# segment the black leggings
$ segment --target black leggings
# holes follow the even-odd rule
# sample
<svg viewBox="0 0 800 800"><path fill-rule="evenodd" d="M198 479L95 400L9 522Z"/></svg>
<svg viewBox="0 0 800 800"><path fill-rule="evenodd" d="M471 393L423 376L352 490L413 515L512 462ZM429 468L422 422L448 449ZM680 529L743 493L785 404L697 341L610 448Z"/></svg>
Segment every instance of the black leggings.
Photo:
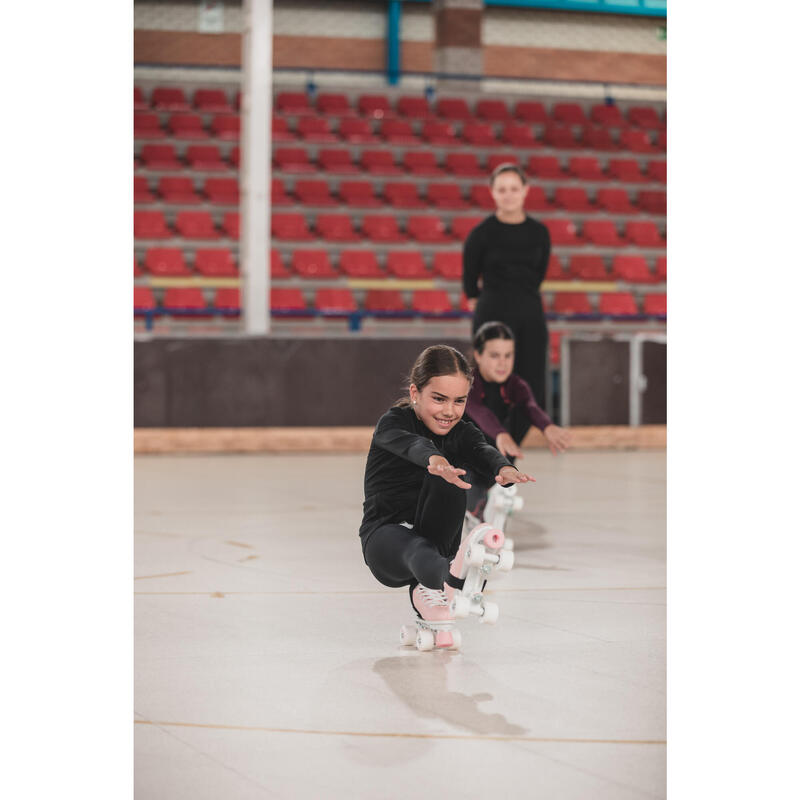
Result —
<svg viewBox="0 0 800 800"><path fill-rule="evenodd" d="M442 589L445 580L449 575L449 564L459 549L463 521L466 508L466 491L430 474L426 474L419 496L412 530L400 524L385 524L376 529L370 536L364 549L365 561L374 575L382 584L392 587L421 585L435 589Z"/></svg>

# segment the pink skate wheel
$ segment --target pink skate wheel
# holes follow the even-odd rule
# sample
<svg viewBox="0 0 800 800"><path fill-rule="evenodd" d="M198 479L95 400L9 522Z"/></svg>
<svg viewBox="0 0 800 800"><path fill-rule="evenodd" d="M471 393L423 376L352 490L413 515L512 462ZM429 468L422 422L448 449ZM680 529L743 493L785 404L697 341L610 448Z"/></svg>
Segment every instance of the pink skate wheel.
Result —
<svg viewBox="0 0 800 800"><path fill-rule="evenodd" d="M498 549L502 547L505 539L503 532L496 529L492 529L487 532L483 538L484 544L488 547L494 549Z"/></svg>
<svg viewBox="0 0 800 800"><path fill-rule="evenodd" d="M451 632L447 631L439 631L436 636L435 646L438 648L453 647L453 638Z"/></svg>

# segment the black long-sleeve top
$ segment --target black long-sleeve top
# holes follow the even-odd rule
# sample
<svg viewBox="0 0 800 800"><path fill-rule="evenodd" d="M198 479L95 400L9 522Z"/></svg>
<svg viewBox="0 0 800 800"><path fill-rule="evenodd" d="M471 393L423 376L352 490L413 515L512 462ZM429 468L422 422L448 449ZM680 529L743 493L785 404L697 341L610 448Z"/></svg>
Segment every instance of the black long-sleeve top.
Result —
<svg viewBox="0 0 800 800"><path fill-rule="evenodd" d="M501 222L495 215L491 215L476 226L468 235L463 248L463 286L465 295L470 299L479 296L478 278L483 277L483 291L502 291L510 293L536 294L545 276L550 255L551 245L549 232L546 226L530 217L517 224Z"/></svg>
<svg viewBox="0 0 800 800"><path fill-rule="evenodd" d="M493 447L488 444L480 430L473 424L463 419L457 423L443 436L432 433L416 415L412 407L392 407L379 420L374 433L367 459L364 482L364 514L359 534L364 544L375 529L386 523L413 522L419 493L426 475L430 457L436 455L444 456L450 464L459 468L471 468L486 477L494 478L503 466L514 466Z"/></svg>

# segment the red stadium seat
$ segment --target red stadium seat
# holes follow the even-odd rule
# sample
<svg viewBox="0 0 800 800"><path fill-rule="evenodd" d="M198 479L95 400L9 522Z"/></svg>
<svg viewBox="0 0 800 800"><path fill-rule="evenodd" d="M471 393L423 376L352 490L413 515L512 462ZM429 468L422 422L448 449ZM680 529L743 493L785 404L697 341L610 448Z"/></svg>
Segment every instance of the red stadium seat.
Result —
<svg viewBox="0 0 800 800"><path fill-rule="evenodd" d="M667 312L667 298L666 294L657 294L649 293L644 296L643 310L645 314L652 316L666 316Z"/></svg>
<svg viewBox="0 0 800 800"><path fill-rule="evenodd" d="M554 206L548 199L544 189L540 186L529 185L527 193L524 202L524 209L527 211L540 211L553 210Z"/></svg>
<svg viewBox="0 0 800 800"><path fill-rule="evenodd" d="M307 241L315 238L314 235L308 228L306 220L302 213L280 213L272 215L271 226L271 231L273 238L282 240L301 241Z"/></svg>
<svg viewBox="0 0 800 800"><path fill-rule="evenodd" d="M316 291L314 301L314 305L316 309L324 314L333 316L343 314L345 315L357 311L358 309L355 299L350 289L346 288L321 288Z"/></svg>
<svg viewBox="0 0 800 800"><path fill-rule="evenodd" d="M569 272L573 279L588 281L608 281L608 275L603 257L599 255L586 255L573 255L570 260L569 268Z"/></svg>
<svg viewBox="0 0 800 800"><path fill-rule="evenodd" d="M317 279L337 277L337 274L331 264L327 251L323 250L295 250L292 255L292 268L294 273L303 278Z"/></svg>
<svg viewBox="0 0 800 800"><path fill-rule="evenodd" d="M593 310L587 294L582 292L561 292L555 294L553 305L553 311L558 314L563 315L583 315L592 314Z"/></svg>
<svg viewBox="0 0 800 800"><path fill-rule="evenodd" d="M472 118L472 114L465 100L461 98L441 98L436 104L436 113L441 117L447 119L464 120L468 120Z"/></svg>
<svg viewBox="0 0 800 800"><path fill-rule="evenodd" d="M383 203L382 199L376 196L374 192L373 184L368 181L342 181L339 185L339 194L345 204L352 207L359 207L363 208L374 207L381 207Z"/></svg>
<svg viewBox="0 0 800 800"><path fill-rule="evenodd" d="M417 184L408 182L386 182L383 188L383 195L391 206L398 208L425 208L428 204L424 199L419 196Z"/></svg>
<svg viewBox="0 0 800 800"><path fill-rule="evenodd" d="M608 151L612 152L620 149L619 145L615 142L608 129L600 126L585 126L581 131L579 140L585 148L598 151Z"/></svg>
<svg viewBox="0 0 800 800"><path fill-rule="evenodd" d="M487 172L491 174L496 168L502 164L519 164L519 157L514 153L492 153L487 156L486 163Z"/></svg>
<svg viewBox="0 0 800 800"><path fill-rule="evenodd" d="M414 251L394 251L387 254L387 273L402 279L420 279L429 278L430 276L425 266L421 253Z"/></svg>
<svg viewBox="0 0 800 800"><path fill-rule="evenodd" d="M633 295L627 292L611 292L607 293L601 293L599 297L598 310L600 314L616 317L638 316L640 313Z"/></svg>
<svg viewBox="0 0 800 800"><path fill-rule="evenodd" d="M620 254L614 256L612 264L612 277L619 280L632 283L650 283L657 282L658 278L649 270L647 263L644 257L636 255L626 255Z"/></svg>
<svg viewBox="0 0 800 800"><path fill-rule="evenodd" d="M196 193L193 179L186 177L164 176L158 181L158 192L165 202L179 204L199 204L203 199Z"/></svg>
<svg viewBox="0 0 800 800"><path fill-rule="evenodd" d="M324 114L334 116L349 116L355 114L355 110L351 107L346 95L339 93L323 93L318 96L316 105L317 111Z"/></svg>
<svg viewBox="0 0 800 800"><path fill-rule="evenodd" d="M224 316L239 316L240 308L240 290L237 288L218 288L215 292L212 303L214 308L222 311L229 312Z"/></svg>
<svg viewBox="0 0 800 800"><path fill-rule="evenodd" d="M309 161L307 150L300 148L279 148L274 151L274 159L276 167L282 171L290 173L306 173L316 171L315 165Z"/></svg>
<svg viewBox="0 0 800 800"><path fill-rule="evenodd" d="M362 151L360 161L363 168L371 174L380 175L403 175L403 170L394 163L394 157L391 151L387 150L371 150L367 151Z"/></svg>
<svg viewBox="0 0 800 800"><path fill-rule="evenodd" d="M401 312L406 311L406 306L401 293L399 290L380 290L372 289L367 291L364 304L365 310L372 312Z"/></svg>
<svg viewBox="0 0 800 800"><path fill-rule="evenodd" d="M638 209L631 204L628 194L625 189L599 189L596 196L596 201L601 208L612 213L637 213Z"/></svg>
<svg viewBox="0 0 800 800"><path fill-rule="evenodd" d="M349 143L353 144L374 143L380 139L373 132L371 127L367 120L356 118L345 118L340 120L339 129L339 134L342 139Z"/></svg>
<svg viewBox="0 0 800 800"><path fill-rule="evenodd" d="M666 153L667 149L667 136L666 131L659 131L656 136L656 148Z"/></svg>
<svg viewBox="0 0 800 800"><path fill-rule="evenodd" d="M278 111L285 114L298 115L309 115L314 113L314 109L312 108L307 94L303 92L278 92L275 105Z"/></svg>
<svg viewBox="0 0 800 800"><path fill-rule="evenodd" d="M554 121L564 123L570 125L582 125L589 122L582 107L576 103L562 102L554 104L552 111L552 117Z"/></svg>
<svg viewBox="0 0 800 800"><path fill-rule="evenodd" d="M270 251L270 270L271 278L286 278L290 277L291 273L286 267L280 253L277 249L273 248Z"/></svg>
<svg viewBox="0 0 800 800"><path fill-rule="evenodd" d="M240 217L239 212L228 212L223 215L222 229L228 237L235 239L239 239L240 235Z"/></svg>
<svg viewBox="0 0 800 800"><path fill-rule="evenodd" d="M362 115L377 118L382 118L395 116L388 99L385 95L363 95L359 97L357 105L359 111Z"/></svg>
<svg viewBox="0 0 800 800"><path fill-rule="evenodd" d="M335 142L338 138L330 128L328 119L324 117L303 117L298 121L297 128L298 133L304 141L322 143Z"/></svg>
<svg viewBox="0 0 800 800"><path fill-rule="evenodd" d="M561 357L560 348L562 333L557 331L550 331L549 336L549 360L551 366L559 366L561 362Z"/></svg>
<svg viewBox="0 0 800 800"><path fill-rule="evenodd" d="M307 311L306 303L301 289L297 288L270 288L270 306L272 311L282 312L289 311Z"/></svg>
<svg viewBox="0 0 800 800"><path fill-rule="evenodd" d="M476 102L476 116L484 120L505 122L511 119L511 113L503 100L482 99Z"/></svg>
<svg viewBox="0 0 800 800"><path fill-rule="evenodd" d="M271 204L274 206L285 206L294 205L294 199L286 192L283 180L274 178L271 181Z"/></svg>
<svg viewBox="0 0 800 800"><path fill-rule="evenodd" d="M586 181L604 181L608 179L604 173L596 157L570 157L568 164L568 172L572 175Z"/></svg>
<svg viewBox="0 0 800 800"><path fill-rule="evenodd" d="M650 213L663 215L667 213L667 197L665 192L661 191L648 191L644 190L639 192L637 199L637 204L644 210Z"/></svg>
<svg viewBox="0 0 800 800"><path fill-rule="evenodd" d="M475 177L482 177L487 176L487 170L480 166L477 157L474 153L447 153L444 162L448 171L455 175Z"/></svg>
<svg viewBox="0 0 800 800"><path fill-rule="evenodd" d="M182 211L177 214L176 223L176 228L179 234L185 238L198 239L216 239L220 237L219 233L216 229L211 214L207 211Z"/></svg>
<svg viewBox="0 0 800 800"><path fill-rule="evenodd" d="M151 288L146 286L136 286L133 291L134 299L134 316L143 316L149 311L155 311L157 307Z"/></svg>
<svg viewBox="0 0 800 800"><path fill-rule="evenodd" d="M625 236L629 243L642 247L666 247L666 241L662 238L656 225L650 220L644 220L642 221L630 221L626 223Z"/></svg>
<svg viewBox="0 0 800 800"><path fill-rule="evenodd" d="M224 91L219 89L199 89L194 92L193 104L196 111L208 113L233 113L234 110Z"/></svg>
<svg viewBox="0 0 800 800"><path fill-rule="evenodd" d="M620 144L623 148L632 152L647 153L656 152L656 148L652 143L649 135L645 130L631 129L627 129L622 132L620 138Z"/></svg>
<svg viewBox="0 0 800 800"><path fill-rule="evenodd" d="M157 170L168 170L181 169L182 165L177 156L173 145L169 144L162 145L146 144L142 148L142 160L146 168Z"/></svg>
<svg viewBox="0 0 800 800"><path fill-rule="evenodd" d="M431 183L428 185L427 196L428 200L437 208L449 209L453 210L466 209L470 207L470 203L465 200L458 185L453 183Z"/></svg>
<svg viewBox="0 0 800 800"><path fill-rule="evenodd" d="M625 127L626 123L619 107L615 105L599 104L601 105L593 105L590 112L590 119L594 123L608 127Z"/></svg>
<svg viewBox="0 0 800 800"><path fill-rule="evenodd" d="M187 276L191 274L185 262L182 248L149 248L146 253L144 265L147 271L152 275L160 277L172 277Z"/></svg>
<svg viewBox="0 0 800 800"><path fill-rule="evenodd" d="M294 193L300 203L305 205L316 206L334 206L338 205L338 200L331 195L327 182L323 180L296 180L294 187Z"/></svg>
<svg viewBox="0 0 800 800"><path fill-rule="evenodd" d="M568 219L558 218L543 220L543 222L549 231L552 245L578 245L583 243L578 236L576 227L572 221Z"/></svg>
<svg viewBox="0 0 800 800"><path fill-rule="evenodd" d="M190 145L186 151L186 155L187 161L192 170L198 170L207 171L214 170L228 170L228 164L223 161L219 147L215 145Z"/></svg>
<svg viewBox="0 0 800 800"><path fill-rule="evenodd" d="M574 149L580 146L570 125L554 123L548 123L545 127L543 135L543 139L544 143L554 148L563 149Z"/></svg>
<svg viewBox="0 0 800 800"><path fill-rule="evenodd" d="M494 210L496 206L488 184L472 184L469 189L469 195L472 205L481 208L488 210Z"/></svg>
<svg viewBox="0 0 800 800"><path fill-rule="evenodd" d="M462 217L454 217L451 223L451 232L457 239L464 240L476 225L480 224L484 220L484 216L467 216Z"/></svg>
<svg viewBox="0 0 800 800"><path fill-rule="evenodd" d="M203 312L208 308L201 288L184 288L172 287L166 289L164 295L162 308L166 313L193 312ZM203 314L195 313L191 316L200 317L204 317L209 315Z"/></svg>
<svg viewBox="0 0 800 800"><path fill-rule="evenodd" d="M372 241L381 242L396 242L405 241L407 237L398 228L396 217L388 215L372 215L363 217L362 226L362 231L366 237Z"/></svg>
<svg viewBox="0 0 800 800"><path fill-rule="evenodd" d="M655 271L656 279L660 281L667 281L667 260L665 256L659 256L656 260L656 264Z"/></svg>
<svg viewBox="0 0 800 800"><path fill-rule="evenodd" d="M134 203L147 203L155 201L155 197L151 191L150 191L147 178L143 176L134 176Z"/></svg>
<svg viewBox="0 0 800 800"><path fill-rule="evenodd" d="M433 273L446 280L460 280L462 276L462 254L459 252L438 252L434 254L433 265Z"/></svg>
<svg viewBox="0 0 800 800"><path fill-rule="evenodd" d="M551 253L548 263L545 279L548 281L563 281L570 280L574 277L570 273L566 272L559 257L555 254Z"/></svg>
<svg viewBox="0 0 800 800"><path fill-rule="evenodd" d="M609 220L589 220L584 223L583 230L583 236L589 242L601 246L621 247L625 244L619 235L615 223Z"/></svg>
<svg viewBox="0 0 800 800"><path fill-rule="evenodd" d="M454 310L449 296L446 290L417 290L413 292L411 306L413 310L425 315L430 315L449 314Z"/></svg>
<svg viewBox="0 0 800 800"><path fill-rule="evenodd" d="M174 137L182 139L204 139L208 138L209 134L204 128L201 116L197 114L172 114L167 123L168 128Z"/></svg>
<svg viewBox="0 0 800 800"><path fill-rule="evenodd" d="M530 123L546 123L550 120L545 107L541 102L529 101L519 101L515 104L514 111L514 117L519 120Z"/></svg>
<svg viewBox="0 0 800 800"><path fill-rule="evenodd" d="M498 143L497 138L491 125L487 123L466 123L463 128L462 133L463 139L472 146L483 147L495 147Z"/></svg>
<svg viewBox="0 0 800 800"><path fill-rule="evenodd" d="M297 140L297 136L290 128L287 119L279 117L273 117L271 122L272 142L277 143Z"/></svg>
<svg viewBox="0 0 800 800"><path fill-rule="evenodd" d="M234 178L207 178L204 184L203 191L210 202L221 205L238 205L240 199L239 186L238 181Z"/></svg>
<svg viewBox="0 0 800 800"><path fill-rule="evenodd" d="M647 182L647 177L642 173L638 161L631 159L610 159L608 163L608 173L610 178L623 182Z"/></svg>
<svg viewBox="0 0 800 800"><path fill-rule="evenodd" d="M339 264L342 274L352 278L380 278L385 276L379 266L374 252L370 250L344 250L340 252Z"/></svg>
<svg viewBox="0 0 800 800"><path fill-rule="evenodd" d="M664 125L660 119L655 109L651 107L634 106L628 109L627 117L630 124L641 128L654 129L661 129Z"/></svg>
<svg viewBox="0 0 800 800"><path fill-rule="evenodd" d="M569 177L562 167L557 156L531 156L528 161L527 166L527 171L532 175L538 178L564 178Z"/></svg>
<svg viewBox="0 0 800 800"><path fill-rule="evenodd" d="M219 139L228 140L238 140L240 137L240 117L232 115L218 115L212 118L210 126L213 135Z"/></svg>
<svg viewBox="0 0 800 800"><path fill-rule="evenodd" d="M528 125L516 123L509 123L503 127L500 138L502 142L518 147L529 149L535 147L541 147L542 143L536 139L531 127Z"/></svg>
<svg viewBox="0 0 800 800"><path fill-rule="evenodd" d="M559 187L555 189L554 198L555 205L560 208L571 211L582 212L590 212L598 210L596 206L591 201L585 189L581 187Z"/></svg>
<svg viewBox="0 0 800 800"><path fill-rule="evenodd" d="M357 174L361 171L358 165L353 162L349 149L321 149L318 153L318 162L322 171L333 174Z"/></svg>
<svg viewBox="0 0 800 800"><path fill-rule="evenodd" d="M402 163L405 168L412 174L419 175L436 176L445 175L444 170L437 164L435 154L431 151L408 151L403 154Z"/></svg>
<svg viewBox="0 0 800 800"><path fill-rule="evenodd" d="M227 249L197 249L195 252L195 270L201 275L207 277L234 277L238 275L238 269L233 255L231 251Z"/></svg>
<svg viewBox="0 0 800 800"><path fill-rule="evenodd" d="M164 215L161 211L142 211L134 210L134 238L141 239L156 239L171 238L173 233L168 229Z"/></svg>
<svg viewBox="0 0 800 800"><path fill-rule="evenodd" d="M424 122L422 133L423 138L430 144L444 146L455 146L460 143L455 133L455 130L452 124L446 122L432 121Z"/></svg>
<svg viewBox="0 0 800 800"><path fill-rule="evenodd" d="M396 119L386 119L381 122L379 126L379 135L388 143L398 145L414 145L419 143L419 138L408 121Z"/></svg>
<svg viewBox="0 0 800 800"><path fill-rule="evenodd" d="M134 116L134 138L141 139L148 138L150 139L163 138L167 136L167 132L161 127L159 116L153 113L136 113Z"/></svg>
<svg viewBox="0 0 800 800"><path fill-rule="evenodd" d="M403 96L398 99L396 106L397 113L401 116L410 119L424 119L434 115L426 98L422 97L413 97Z"/></svg>
<svg viewBox="0 0 800 800"><path fill-rule="evenodd" d="M430 243L436 243L451 242L452 238L446 231L446 227L443 221L437 217L429 216L412 216L407 217L406 230L410 237L416 241Z"/></svg>
<svg viewBox="0 0 800 800"><path fill-rule="evenodd" d="M185 96L183 90L179 88L158 87L153 90L151 97L151 104L154 109L162 111L189 111L191 107Z"/></svg>
<svg viewBox="0 0 800 800"><path fill-rule="evenodd" d="M326 214L317 216L315 227L319 234L324 240L329 241L351 242L360 241L362 237L354 230L351 217L346 214Z"/></svg>
<svg viewBox="0 0 800 800"><path fill-rule="evenodd" d="M665 184L667 180L667 168L666 161L648 161L645 175L652 180L657 181Z"/></svg>
<svg viewBox="0 0 800 800"><path fill-rule="evenodd" d="M134 111L146 110L150 108L149 104L146 99L141 88L139 87L134 87Z"/></svg>

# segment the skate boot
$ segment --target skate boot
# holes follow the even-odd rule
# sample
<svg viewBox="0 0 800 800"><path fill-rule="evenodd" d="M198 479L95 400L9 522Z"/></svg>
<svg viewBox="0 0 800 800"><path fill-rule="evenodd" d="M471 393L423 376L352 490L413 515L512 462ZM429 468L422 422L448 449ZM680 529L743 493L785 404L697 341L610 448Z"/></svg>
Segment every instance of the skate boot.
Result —
<svg viewBox="0 0 800 800"><path fill-rule="evenodd" d="M417 650L424 651L436 649L459 649L461 644L461 634L455 627L455 621L449 606L448 598L443 590L431 589L419 584L410 591L412 605L417 615L414 626L403 626L401 630L401 643L408 646L416 644Z"/></svg>
<svg viewBox="0 0 800 800"><path fill-rule="evenodd" d="M514 551L504 549L504 533L485 522L472 530L464 539L450 567L450 574L465 581L462 589L456 589L445 583L444 591L448 598L453 616L457 618L467 617L470 613L477 615L482 623L495 623L499 614L498 605L483 600L483 592L486 582L493 570L509 571L514 565Z"/></svg>
<svg viewBox="0 0 800 800"><path fill-rule="evenodd" d="M489 491L483 517L486 522L496 529L504 531L508 518L513 512L521 509L523 505L523 499L517 493L517 487L516 483L505 488L496 483ZM513 550L513 541L506 536L504 547L509 550Z"/></svg>

